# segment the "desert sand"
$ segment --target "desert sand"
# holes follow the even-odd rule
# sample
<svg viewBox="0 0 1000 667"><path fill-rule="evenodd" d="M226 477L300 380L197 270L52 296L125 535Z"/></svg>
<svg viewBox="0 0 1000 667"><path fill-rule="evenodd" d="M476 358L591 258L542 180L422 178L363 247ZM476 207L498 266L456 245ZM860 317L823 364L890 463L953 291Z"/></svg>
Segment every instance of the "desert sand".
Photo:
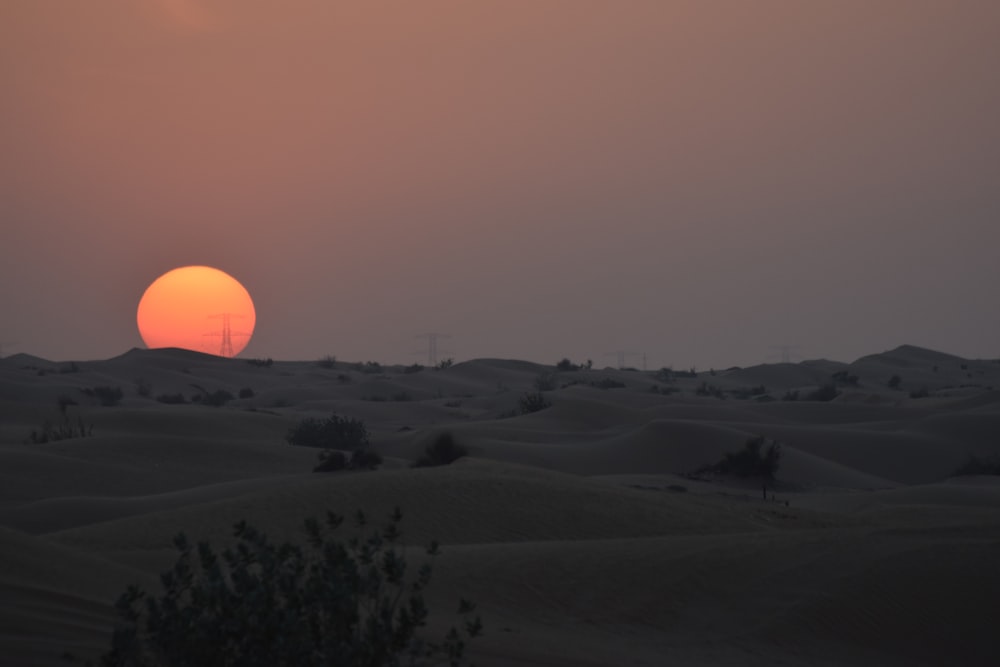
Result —
<svg viewBox="0 0 1000 667"><path fill-rule="evenodd" d="M382 515L400 505L406 540L417 546L437 539L442 545L428 602L433 612L447 618L460 595L476 601L486 627L468 655L479 666L766 665L996 665L995 632L1000 613L1000 476L952 475L970 457L1000 457L1000 364L905 346L845 363L822 360L697 372L693 378L624 369L569 370L512 360L477 359L442 369L364 368L357 364L277 361L266 366L179 350L134 350L105 361L53 362L21 354L0 361L0 665L62 665L64 653L91 659L108 647L115 599L131 582L156 591L157 575L173 563L172 537L179 532L221 546L230 540L232 523L244 518L278 539L299 539L302 519L328 511ZM284 436L299 420L334 413L364 420L384 462L378 471L314 473L318 450L288 445ZM759 435L780 442L783 454L776 480L763 500L760 480L692 473ZM442 467L410 468L429 442L447 430L471 455ZM32 444L30 434L60 417L60 396L71 420L85 424L88 436ZM159 402L157 395L253 389L220 407ZM518 398L549 373L551 408L519 415ZM100 386L122 387L121 403L107 407L83 390ZM802 400L836 373L841 379L833 401Z"/></svg>

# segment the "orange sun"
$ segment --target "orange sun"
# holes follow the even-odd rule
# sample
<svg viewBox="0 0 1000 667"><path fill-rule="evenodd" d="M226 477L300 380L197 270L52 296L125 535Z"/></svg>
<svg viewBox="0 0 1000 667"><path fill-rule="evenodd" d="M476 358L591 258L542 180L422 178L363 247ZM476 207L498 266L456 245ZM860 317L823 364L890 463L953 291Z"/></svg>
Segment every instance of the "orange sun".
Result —
<svg viewBox="0 0 1000 667"><path fill-rule="evenodd" d="M172 270L159 277L147 288L140 301L137 311L137 324L142 339L149 348L175 347L231 357L242 351L247 345L254 330L256 318L254 306L247 290L235 279L223 271L205 266L188 266Z"/></svg>

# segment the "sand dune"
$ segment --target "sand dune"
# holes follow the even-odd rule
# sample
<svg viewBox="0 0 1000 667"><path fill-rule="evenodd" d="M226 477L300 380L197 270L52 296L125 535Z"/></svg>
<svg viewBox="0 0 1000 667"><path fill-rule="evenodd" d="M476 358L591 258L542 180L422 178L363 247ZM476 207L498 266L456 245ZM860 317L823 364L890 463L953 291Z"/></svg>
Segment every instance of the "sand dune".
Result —
<svg viewBox="0 0 1000 667"><path fill-rule="evenodd" d="M64 651L91 658L107 644L113 601L129 581L155 587L155 574L173 561L172 538L178 531L223 545L237 520L248 519L279 539L299 539L302 518L330 509L348 514L361 507L377 518L400 505L411 558L431 539L444 543L429 598L434 610L450 610L460 594L478 601L488 632L471 647L479 665L883 665L990 664L1000 539L1000 485L995 477L951 477L968 456L997 456L1000 409L1000 365L905 346L847 364L822 360L700 373L692 378L614 369L565 371L527 362L487 359L459 363L445 370L298 361L259 365L178 350L133 350L108 361L53 362L18 354L0 361L0 625L0 663L55 666ZM288 445L284 435L299 420L335 413L364 420L385 464L376 472L310 473L319 451ZM760 500L760 480L688 475L760 435L780 441L784 457L767 501ZM60 420L59 397L73 398L66 414L93 426L93 436L28 445L29 434L45 420ZM412 469L408 465L446 431L473 454L447 467ZM518 415L518 400L545 375L551 408ZM831 402L779 400L833 382L842 393ZM219 408L189 402L207 392L253 390ZM118 406L103 407L88 389L120 385L124 395ZM155 398L180 392L188 403L170 406ZM893 374L902 377L902 390L887 386ZM919 383L931 396L910 398ZM441 611L431 625L448 621Z"/></svg>

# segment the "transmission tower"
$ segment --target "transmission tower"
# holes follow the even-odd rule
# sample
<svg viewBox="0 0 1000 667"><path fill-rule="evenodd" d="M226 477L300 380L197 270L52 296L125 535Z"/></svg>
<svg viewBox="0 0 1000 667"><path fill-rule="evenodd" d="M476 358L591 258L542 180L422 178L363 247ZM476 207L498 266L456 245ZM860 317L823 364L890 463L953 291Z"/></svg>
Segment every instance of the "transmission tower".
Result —
<svg viewBox="0 0 1000 667"><path fill-rule="evenodd" d="M232 340L233 335L249 337L250 333L242 332L233 333L231 327L231 318L244 319L244 315L229 313L222 313L207 316L210 319L222 319L222 329L220 333L213 332L204 334L206 336L221 336L221 343L218 354L224 357L230 358L235 356Z"/></svg>
<svg viewBox="0 0 1000 667"><path fill-rule="evenodd" d="M637 356L641 353L631 351L617 350L618 351L605 353L605 356L617 356L617 366L619 370L626 368L626 359L633 356Z"/></svg>
<svg viewBox="0 0 1000 667"><path fill-rule="evenodd" d="M451 338L452 337L448 334L433 332L419 334L414 337L427 339L427 348L428 364L433 367L437 365L438 359L438 340Z"/></svg>
<svg viewBox="0 0 1000 667"><path fill-rule="evenodd" d="M799 356L793 351L799 349L800 346L796 345L785 345L772 345L770 348L778 353L776 354L769 355L768 359L779 359L781 363L787 364L792 362L793 358Z"/></svg>

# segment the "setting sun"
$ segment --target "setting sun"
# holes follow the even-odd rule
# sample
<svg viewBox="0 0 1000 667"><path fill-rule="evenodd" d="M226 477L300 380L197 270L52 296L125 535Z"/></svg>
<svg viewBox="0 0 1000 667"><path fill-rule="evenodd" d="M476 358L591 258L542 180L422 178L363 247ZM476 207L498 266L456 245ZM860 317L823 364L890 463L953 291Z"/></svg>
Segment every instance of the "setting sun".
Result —
<svg viewBox="0 0 1000 667"><path fill-rule="evenodd" d="M205 266L188 266L175 269L160 276L147 288L140 301L137 312L137 324L142 339L149 348L175 347L229 357L235 356L245 348L253 334L256 318L254 306L249 293L238 281L223 271Z"/></svg>

